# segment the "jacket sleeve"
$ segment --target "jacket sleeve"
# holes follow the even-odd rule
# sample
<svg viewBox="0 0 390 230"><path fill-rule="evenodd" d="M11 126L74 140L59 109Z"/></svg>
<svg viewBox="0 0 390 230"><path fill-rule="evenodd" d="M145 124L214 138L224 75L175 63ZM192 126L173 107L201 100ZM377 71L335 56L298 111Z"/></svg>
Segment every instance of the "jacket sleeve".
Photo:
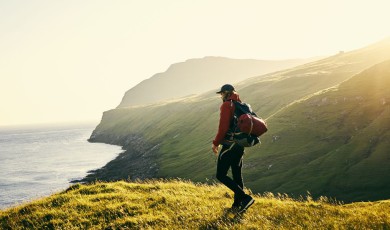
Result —
<svg viewBox="0 0 390 230"><path fill-rule="evenodd" d="M220 145L224 139L229 129L230 123L232 118L231 115L231 108L232 106L230 102L225 102L221 105L220 110L220 116L218 132L214 140L213 139L213 144L216 146Z"/></svg>

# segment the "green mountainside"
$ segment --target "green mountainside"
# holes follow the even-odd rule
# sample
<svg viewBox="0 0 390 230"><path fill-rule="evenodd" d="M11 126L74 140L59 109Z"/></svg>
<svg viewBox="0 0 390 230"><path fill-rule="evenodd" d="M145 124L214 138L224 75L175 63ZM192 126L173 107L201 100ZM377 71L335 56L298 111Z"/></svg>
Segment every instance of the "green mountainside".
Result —
<svg viewBox="0 0 390 230"><path fill-rule="evenodd" d="M228 209L231 205L233 194L225 187L221 185L205 185L175 180L173 181L148 181L141 183L129 183L124 181L108 183L96 183L88 185L76 184L59 193L15 207L0 212L0 229L135 229L390 229L390 201L364 202L358 202L351 204L338 204L323 197L318 200L314 200L310 197L306 196L298 200L294 200L284 195L274 195L270 193L259 195L253 195L256 201L243 215L232 214Z"/></svg>
<svg viewBox="0 0 390 230"><path fill-rule="evenodd" d="M254 111L266 118L270 129L262 138L262 144L246 150L243 169L246 185L255 192L281 192L296 196L306 194L309 190L315 197L325 195L346 201L390 199L387 175L389 162L388 122L389 84L388 62L383 62L390 59L390 38L362 49L337 55L290 69L248 79L235 85L243 101L251 104ZM211 150L211 141L215 136L218 124L220 100L213 90L206 93L169 102L135 107L119 108L104 112L102 120L91 136L90 141L100 142L122 145L127 151L121 154L103 168L93 172L83 181L89 181L97 179L112 180L160 177L166 178L179 177L201 182L215 179L215 163Z"/></svg>
<svg viewBox="0 0 390 230"><path fill-rule="evenodd" d="M258 191L286 192L293 194L300 194L304 191L309 191L315 196L326 195L346 201L373 200L385 199L390 197L390 137L390 60L364 71L336 87L325 90L290 106L268 120L272 128L264 139L265 144L255 151L249 151L248 178L252 179L251 185Z"/></svg>

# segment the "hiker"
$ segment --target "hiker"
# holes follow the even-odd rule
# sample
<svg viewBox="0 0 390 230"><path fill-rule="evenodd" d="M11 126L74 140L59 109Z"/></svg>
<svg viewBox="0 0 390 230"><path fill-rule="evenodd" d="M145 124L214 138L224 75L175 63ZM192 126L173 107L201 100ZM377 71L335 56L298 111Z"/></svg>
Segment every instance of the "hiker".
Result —
<svg viewBox="0 0 390 230"><path fill-rule="evenodd" d="M220 108L220 116L218 132L212 144L212 150L218 158L217 163L217 169L216 178L222 183L234 192L234 201L232 205L232 210L240 213L244 212L248 207L254 203L254 199L249 195L245 194L242 173L242 160L244 152L244 147L229 140L227 136L234 128L234 121L233 123L235 108L233 101L241 102L239 96L236 92L233 86L229 84L225 84L220 88L222 89L216 93L221 95L223 102ZM227 176L229 168L231 168L233 179ZM219 145L223 146L218 154Z"/></svg>

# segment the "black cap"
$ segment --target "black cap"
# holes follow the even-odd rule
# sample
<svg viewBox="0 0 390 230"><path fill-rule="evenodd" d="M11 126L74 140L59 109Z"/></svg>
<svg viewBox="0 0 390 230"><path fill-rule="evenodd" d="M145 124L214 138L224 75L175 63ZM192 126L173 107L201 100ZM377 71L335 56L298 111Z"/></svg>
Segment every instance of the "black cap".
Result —
<svg viewBox="0 0 390 230"><path fill-rule="evenodd" d="M226 84L222 86L220 91L215 93L219 94L223 92L228 91L230 92L235 90L233 86L229 84Z"/></svg>

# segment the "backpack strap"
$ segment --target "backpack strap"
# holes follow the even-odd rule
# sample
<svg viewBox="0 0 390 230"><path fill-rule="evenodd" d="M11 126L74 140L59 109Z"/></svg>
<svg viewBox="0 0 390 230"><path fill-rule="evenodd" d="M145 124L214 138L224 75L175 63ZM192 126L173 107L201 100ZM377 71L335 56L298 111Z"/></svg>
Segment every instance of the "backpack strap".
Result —
<svg viewBox="0 0 390 230"><path fill-rule="evenodd" d="M253 126L253 118L251 115L250 118L251 124L249 134L253 133L252 132Z"/></svg>
<svg viewBox="0 0 390 230"><path fill-rule="evenodd" d="M230 101L230 105L232 108L234 104L235 105L235 109L233 113L233 119L229 126L229 129L227 135L229 140L232 141L235 134L237 130L237 123L238 119L237 114L237 107L235 101L231 99L229 99L225 101Z"/></svg>
<svg viewBox="0 0 390 230"><path fill-rule="evenodd" d="M219 154L219 158L222 159L222 157L227 151L231 150L236 143L234 143L236 142L232 143L230 147L224 151Z"/></svg>

